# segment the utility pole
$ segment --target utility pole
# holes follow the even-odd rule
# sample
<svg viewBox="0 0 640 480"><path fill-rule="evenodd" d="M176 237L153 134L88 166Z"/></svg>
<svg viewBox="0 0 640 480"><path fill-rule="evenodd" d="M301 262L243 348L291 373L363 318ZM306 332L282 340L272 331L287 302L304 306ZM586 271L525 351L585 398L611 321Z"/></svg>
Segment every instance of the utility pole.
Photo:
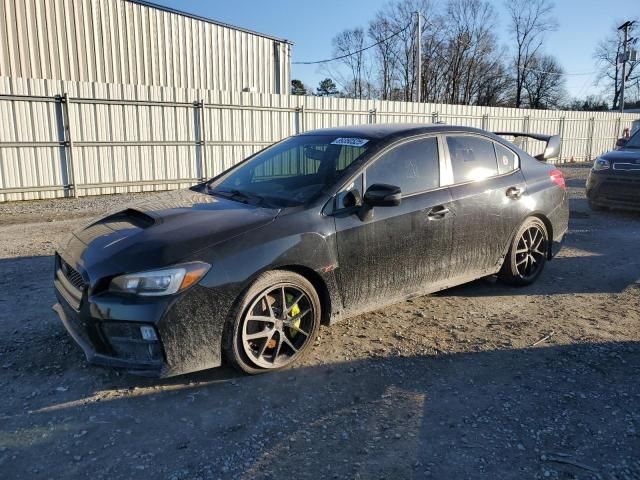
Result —
<svg viewBox="0 0 640 480"><path fill-rule="evenodd" d="M415 38L416 45L415 52L416 58L414 63L416 67L416 71L415 74L416 78L416 82L415 101L420 103L421 99L421 83L422 66L421 43L421 15L419 11L415 12L416 21L416 25L415 29L416 33L416 40Z"/></svg>
<svg viewBox="0 0 640 480"><path fill-rule="evenodd" d="M627 46L629 41L628 34L629 27L633 25L634 21L628 21L617 28L624 31L624 36L622 52L621 56L622 58L622 76L621 80L620 103L620 112L624 114L624 102L626 67L626 63L629 58L629 52Z"/></svg>

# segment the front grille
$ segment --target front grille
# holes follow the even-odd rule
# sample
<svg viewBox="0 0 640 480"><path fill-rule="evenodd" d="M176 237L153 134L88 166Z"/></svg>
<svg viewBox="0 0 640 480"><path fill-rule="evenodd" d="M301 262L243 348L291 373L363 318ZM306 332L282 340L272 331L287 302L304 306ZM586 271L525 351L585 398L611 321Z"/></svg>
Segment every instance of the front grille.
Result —
<svg viewBox="0 0 640 480"><path fill-rule="evenodd" d="M64 275L69 282L77 289L81 292L85 289L86 284L81 274L70 265L60 258L60 267Z"/></svg>
<svg viewBox="0 0 640 480"><path fill-rule="evenodd" d="M614 163L613 166L613 170L629 171L636 172L640 173L640 164L624 163Z"/></svg>
<svg viewBox="0 0 640 480"><path fill-rule="evenodd" d="M604 181L600 187L599 194L607 200L619 203L633 205L635 206L640 204L640 179L620 178L615 178L609 177Z"/></svg>

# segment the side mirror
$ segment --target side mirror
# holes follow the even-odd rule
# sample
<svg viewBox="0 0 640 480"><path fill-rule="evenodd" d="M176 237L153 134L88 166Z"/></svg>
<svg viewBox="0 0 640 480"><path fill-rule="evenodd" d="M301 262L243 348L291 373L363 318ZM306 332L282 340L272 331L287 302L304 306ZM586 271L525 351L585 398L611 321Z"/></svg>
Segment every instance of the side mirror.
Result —
<svg viewBox="0 0 640 480"><path fill-rule="evenodd" d="M616 142L616 147L619 148L625 147L628 141L628 138L621 137L623 138L618 138Z"/></svg>
<svg viewBox="0 0 640 480"><path fill-rule="evenodd" d="M379 207L396 206L400 205L402 196L400 187L386 184L374 184L367 189L364 196L364 202L367 206L372 207L381 206Z"/></svg>
<svg viewBox="0 0 640 480"><path fill-rule="evenodd" d="M358 189L352 189L344 194L344 196L342 199L342 208L349 208L358 207L362 205L362 196Z"/></svg>

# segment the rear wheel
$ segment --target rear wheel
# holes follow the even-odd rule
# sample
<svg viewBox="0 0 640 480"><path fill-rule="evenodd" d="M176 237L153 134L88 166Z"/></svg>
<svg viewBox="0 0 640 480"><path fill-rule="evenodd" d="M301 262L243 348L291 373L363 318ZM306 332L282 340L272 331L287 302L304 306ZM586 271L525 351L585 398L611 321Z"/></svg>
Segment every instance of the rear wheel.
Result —
<svg viewBox="0 0 640 480"><path fill-rule="evenodd" d="M224 344L227 360L237 368L247 373L255 374L287 367L302 357L317 336L321 317L321 307L319 298L312 284L305 278L295 273L287 271L271 271L261 275L246 292L231 320L232 322L226 330Z"/></svg>
<svg viewBox="0 0 640 480"><path fill-rule="evenodd" d="M498 277L502 281L512 285L523 286L532 284L540 275L547 260L549 240L546 227L540 219L531 216L523 224L515 235Z"/></svg>

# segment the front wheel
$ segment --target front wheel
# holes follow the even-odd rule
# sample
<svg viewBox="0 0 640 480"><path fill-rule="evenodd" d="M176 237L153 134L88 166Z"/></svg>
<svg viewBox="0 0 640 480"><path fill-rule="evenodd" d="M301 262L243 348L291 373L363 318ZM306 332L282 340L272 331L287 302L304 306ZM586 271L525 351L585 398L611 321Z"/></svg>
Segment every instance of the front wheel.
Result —
<svg viewBox="0 0 640 480"><path fill-rule="evenodd" d="M243 372L254 374L281 369L290 365L300 359L314 341L319 329L321 316L321 307L319 298L312 284L305 277L289 271L271 271L261 274L243 296L231 318L225 333L224 348L227 360Z"/></svg>
<svg viewBox="0 0 640 480"><path fill-rule="evenodd" d="M530 285L539 277L547 260L549 240L546 227L540 219L531 216L522 225L514 237L507 255L498 276L501 281L512 285L521 286Z"/></svg>

